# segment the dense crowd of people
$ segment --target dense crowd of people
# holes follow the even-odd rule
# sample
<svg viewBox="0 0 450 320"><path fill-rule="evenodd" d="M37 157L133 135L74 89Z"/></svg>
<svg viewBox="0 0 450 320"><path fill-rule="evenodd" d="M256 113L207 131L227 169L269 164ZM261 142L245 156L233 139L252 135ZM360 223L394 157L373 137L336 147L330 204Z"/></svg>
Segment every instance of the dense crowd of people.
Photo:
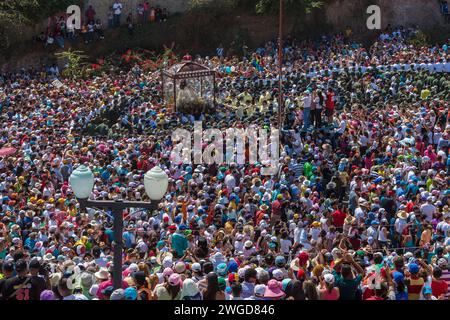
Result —
<svg viewBox="0 0 450 320"><path fill-rule="evenodd" d="M284 48L283 97L285 106L280 140L281 149L277 174L262 176L263 163L239 165L235 162L206 165L177 163L170 157L174 146L171 135L176 128L192 129L194 121L201 120L205 128L244 128L250 124L269 129L277 125L278 95L276 42L269 42L243 58L229 57L220 49L221 56L192 58L217 71L217 107L214 113L180 114L163 102L160 81L136 67L129 71L118 71L88 79L60 79L63 86L51 85L57 71L25 70L0 75L0 105L2 124L0 131L0 218L0 297L4 300L393 300L448 300L450 276L450 174L448 109L450 98L450 54L447 43L440 46L420 46L409 44L417 30L402 27L384 31L372 46L366 48L341 33L314 41L287 41ZM87 165L96 177L91 199L120 199L148 201L143 184L143 173L157 165L169 175L169 190L154 212L136 209L125 212L122 289L113 288L112 252L114 233L111 213L93 208L81 209L68 182L70 173L81 164Z"/></svg>

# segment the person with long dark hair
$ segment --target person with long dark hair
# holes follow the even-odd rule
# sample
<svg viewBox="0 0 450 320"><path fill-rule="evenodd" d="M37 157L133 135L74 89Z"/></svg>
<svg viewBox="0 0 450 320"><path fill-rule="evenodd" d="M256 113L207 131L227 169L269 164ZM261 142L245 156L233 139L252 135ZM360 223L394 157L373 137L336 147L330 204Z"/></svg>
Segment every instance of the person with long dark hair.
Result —
<svg viewBox="0 0 450 320"><path fill-rule="evenodd" d="M303 282L303 292L304 290L306 300L319 300L319 297L317 288L313 281L309 280Z"/></svg>
<svg viewBox="0 0 450 320"><path fill-rule="evenodd" d="M287 285L285 289L286 296L286 300L305 300L305 294L303 290L303 285L301 281L297 280L291 280Z"/></svg>
<svg viewBox="0 0 450 320"><path fill-rule="evenodd" d="M219 286L218 277L214 272L209 272L206 277L207 283L207 288L203 290L202 294L203 296L203 300L225 300L225 296L224 292L220 290Z"/></svg>

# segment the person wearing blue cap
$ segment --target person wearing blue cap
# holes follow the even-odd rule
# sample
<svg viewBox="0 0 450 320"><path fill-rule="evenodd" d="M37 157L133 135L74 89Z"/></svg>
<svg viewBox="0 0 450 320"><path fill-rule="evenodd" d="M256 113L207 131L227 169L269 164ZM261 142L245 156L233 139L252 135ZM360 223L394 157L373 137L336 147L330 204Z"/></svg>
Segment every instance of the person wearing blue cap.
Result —
<svg viewBox="0 0 450 320"><path fill-rule="evenodd" d="M419 300L421 291L425 283L424 279L420 273L420 267L422 267L424 271L428 274L430 273L430 267L426 264L420 259L416 259L415 262L408 263L408 269L410 276L406 278L406 281L408 289L408 300Z"/></svg>
<svg viewBox="0 0 450 320"><path fill-rule="evenodd" d="M421 296L420 300L438 300L434 295L433 297L432 290L431 286L427 285L424 285L422 291L422 298Z"/></svg>
<svg viewBox="0 0 450 320"><path fill-rule="evenodd" d="M238 269L238 265L235 259L230 259L228 263L228 267L227 265L228 271L230 273L236 273Z"/></svg>
<svg viewBox="0 0 450 320"><path fill-rule="evenodd" d="M138 296L138 292L137 292L136 288L132 287L129 287L124 290L124 299L127 300L137 300Z"/></svg>
<svg viewBox="0 0 450 320"><path fill-rule="evenodd" d="M395 294L396 300L408 300L408 294L406 289L407 289L404 281L405 279L404 275L400 272L395 270L392 274L392 280L394 281L395 285Z"/></svg>
<svg viewBox="0 0 450 320"><path fill-rule="evenodd" d="M286 263L286 259L283 256L279 255L280 256L276 256L275 261L275 265L280 268L281 268L285 267Z"/></svg>
<svg viewBox="0 0 450 320"><path fill-rule="evenodd" d="M217 275L221 277L225 277L227 275L228 267L227 269L227 264L225 263L221 263L217 265L216 270Z"/></svg>

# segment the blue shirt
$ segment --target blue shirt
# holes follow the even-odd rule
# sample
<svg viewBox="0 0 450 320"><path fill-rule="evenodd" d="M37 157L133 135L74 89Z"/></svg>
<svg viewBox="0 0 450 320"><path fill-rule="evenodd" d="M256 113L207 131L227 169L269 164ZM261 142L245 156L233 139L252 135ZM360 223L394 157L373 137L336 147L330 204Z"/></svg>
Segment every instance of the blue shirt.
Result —
<svg viewBox="0 0 450 320"><path fill-rule="evenodd" d="M183 234L177 233L175 233L172 237L172 249L176 251L177 255L181 257L182 256L184 255L184 251L188 248L188 242L186 238Z"/></svg>
<svg viewBox="0 0 450 320"><path fill-rule="evenodd" d="M255 284L253 283L248 282L244 281L242 284L242 290L241 297L244 299L248 298L254 295L254 290Z"/></svg>

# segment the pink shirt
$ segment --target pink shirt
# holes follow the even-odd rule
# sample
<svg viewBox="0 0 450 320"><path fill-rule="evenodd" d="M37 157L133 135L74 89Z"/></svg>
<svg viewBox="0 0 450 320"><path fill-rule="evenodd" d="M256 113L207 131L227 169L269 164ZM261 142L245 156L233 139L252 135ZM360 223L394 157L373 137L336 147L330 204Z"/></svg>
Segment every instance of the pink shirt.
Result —
<svg viewBox="0 0 450 320"><path fill-rule="evenodd" d="M101 283L100 284L98 290L97 295L99 299L103 299L105 298L103 294L102 293L103 290L110 286L113 286L113 282L110 278L110 280L104 281ZM123 280L122 281L122 289L126 289L129 286L127 282Z"/></svg>
<svg viewBox="0 0 450 320"><path fill-rule="evenodd" d="M326 289L321 289L319 290L320 294L321 300L337 300L339 297L338 290L337 288L333 288L333 289L331 292L331 293Z"/></svg>

